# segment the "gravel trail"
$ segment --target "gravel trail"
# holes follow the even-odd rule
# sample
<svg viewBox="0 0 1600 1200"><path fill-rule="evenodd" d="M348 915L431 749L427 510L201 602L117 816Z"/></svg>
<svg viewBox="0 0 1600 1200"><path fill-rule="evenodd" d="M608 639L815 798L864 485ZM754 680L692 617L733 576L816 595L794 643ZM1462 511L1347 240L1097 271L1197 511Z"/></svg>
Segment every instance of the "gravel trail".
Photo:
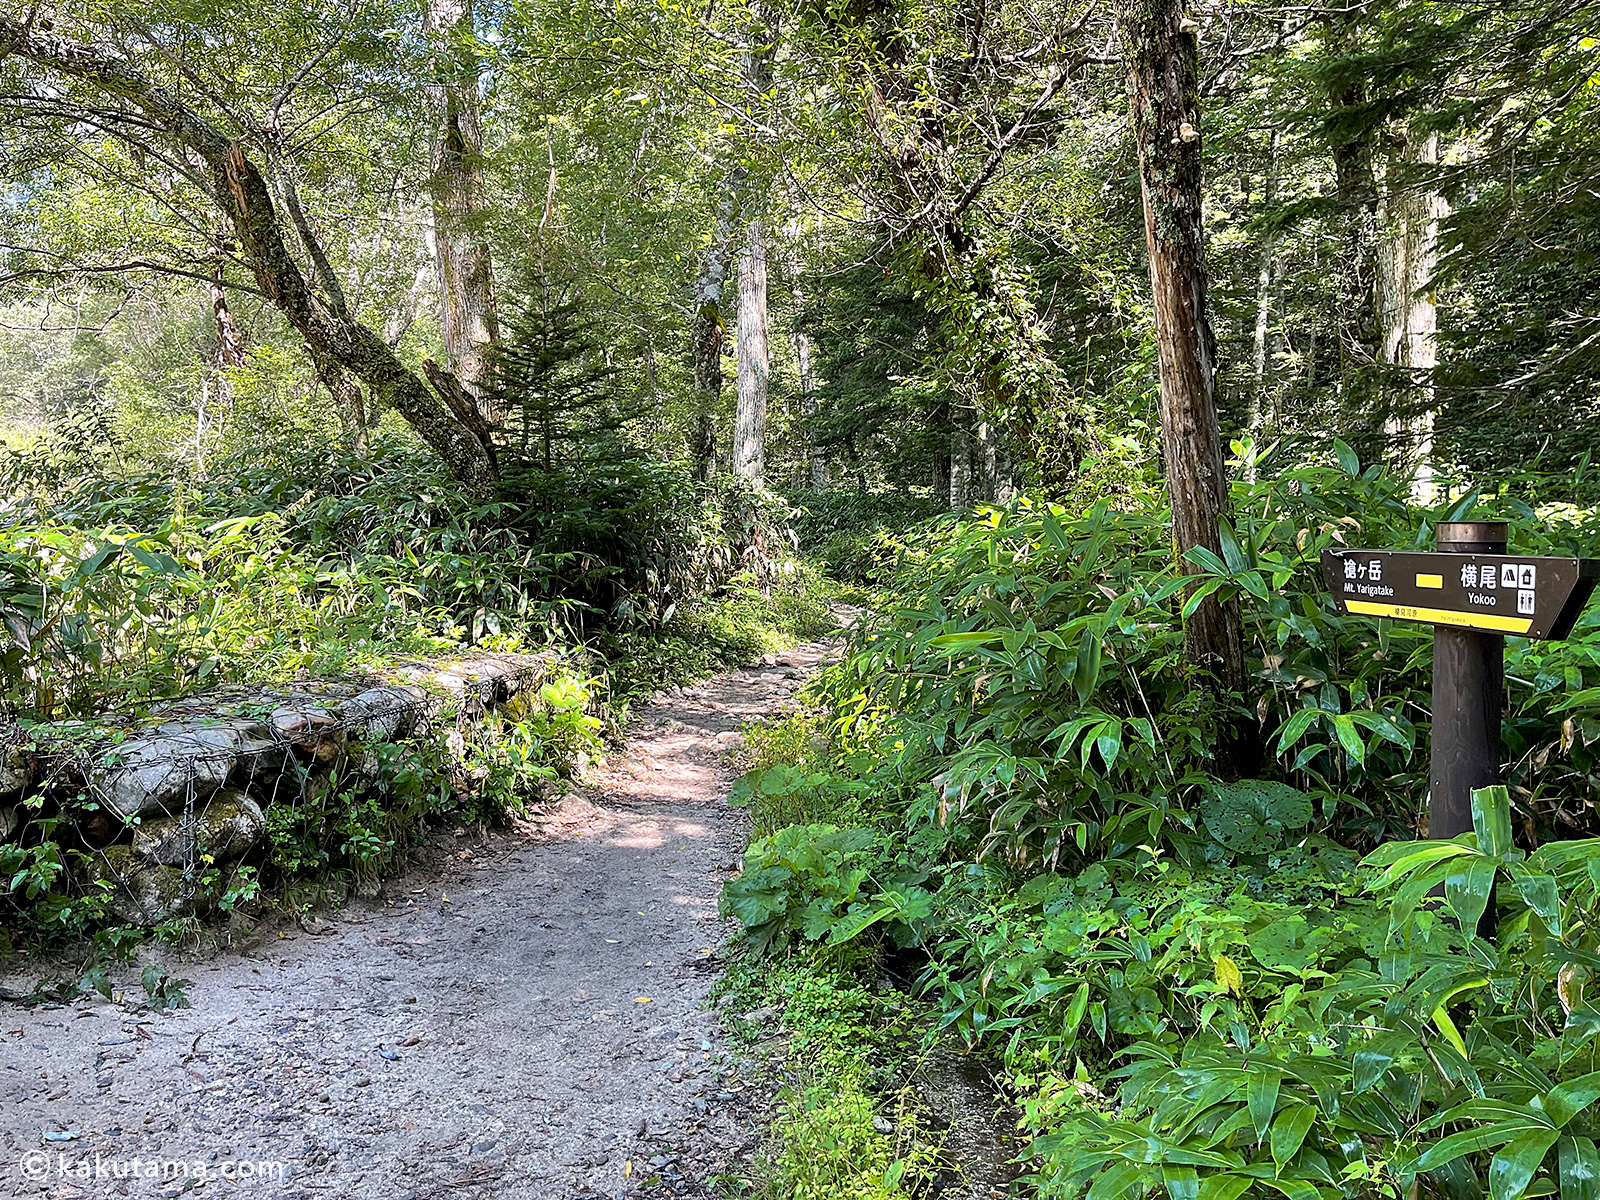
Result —
<svg viewBox="0 0 1600 1200"><path fill-rule="evenodd" d="M24 1197L228 1195L383 1198L550 1198L709 1195L714 1175L743 1168L755 1146L763 1090L731 1067L714 1013L703 1008L728 930L716 914L716 895L743 849L744 815L724 802L733 776L725 753L742 721L780 710L830 648L819 642L779 656L777 664L733 672L647 706L621 750L538 818L539 832L455 840L445 867L392 880L380 900L353 902L326 920L270 932L251 948L180 966L193 1008L161 1016L92 996L59 1008L0 1005L0 1194Z"/></svg>

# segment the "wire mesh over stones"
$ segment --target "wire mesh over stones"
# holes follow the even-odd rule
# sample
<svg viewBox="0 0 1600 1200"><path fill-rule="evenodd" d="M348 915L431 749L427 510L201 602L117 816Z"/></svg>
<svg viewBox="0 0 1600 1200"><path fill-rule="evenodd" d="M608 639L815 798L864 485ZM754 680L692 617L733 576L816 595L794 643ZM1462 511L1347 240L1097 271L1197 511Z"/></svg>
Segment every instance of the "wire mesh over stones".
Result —
<svg viewBox="0 0 1600 1200"><path fill-rule="evenodd" d="M136 858L167 866L187 866L207 854L216 862L228 862L245 854L265 832L265 816L255 800L243 790L226 789L215 796L195 818L173 817L143 820L134 830L132 846Z"/></svg>
<svg viewBox="0 0 1600 1200"><path fill-rule="evenodd" d="M244 731L232 723L188 725L173 723L159 727L150 735L113 745L88 773L88 784L123 821L154 811L181 812L191 799L206 799L225 784L234 767Z"/></svg>
<svg viewBox="0 0 1600 1200"><path fill-rule="evenodd" d="M268 810L277 803L299 803L331 768L351 754L365 760L365 747L415 737L447 718L466 727L512 699L534 692L548 678L553 660L549 656L479 653L446 662L408 661L391 666L377 682L307 681L288 687L225 687L158 705L140 718L110 714L97 721L68 721L26 729L26 755L13 743L0 744L0 841L24 840L31 811L6 802L13 797L82 793L91 815L78 818L77 839L89 850L72 856L79 888L112 885L111 913L124 921L150 925L199 908L201 871L237 862L265 837Z"/></svg>

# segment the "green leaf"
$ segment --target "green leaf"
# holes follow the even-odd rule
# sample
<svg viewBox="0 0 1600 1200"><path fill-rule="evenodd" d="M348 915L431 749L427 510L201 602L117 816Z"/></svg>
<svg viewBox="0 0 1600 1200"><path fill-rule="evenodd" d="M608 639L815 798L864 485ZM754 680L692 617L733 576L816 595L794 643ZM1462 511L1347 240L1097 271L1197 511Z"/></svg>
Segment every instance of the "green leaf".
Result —
<svg viewBox="0 0 1600 1200"><path fill-rule="evenodd" d="M1281 1076L1277 1070L1258 1070L1251 1071L1248 1078L1247 1103L1253 1126L1258 1139L1265 1139L1272 1123L1280 1088Z"/></svg>
<svg viewBox="0 0 1600 1200"><path fill-rule="evenodd" d="M1360 471L1359 458L1355 451L1341 439L1335 438L1333 445L1336 456L1341 467L1350 477L1355 478L1359 477Z"/></svg>
<svg viewBox="0 0 1600 1200"><path fill-rule="evenodd" d="M1193 546L1185 553L1184 558L1188 561L1200 567L1205 571L1216 576L1226 576L1230 573L1227 564L1214 552L1203 546Z"/></svg>
<svg viewBox="0 0 1600 1200"><path fill-rule="evenodd" d="M1394 1062L1393 1039L1383 1037L1352 1054L1352 1085L1354 1093L1359 1094L1377 1085Z"/></svg>
<svg viewBox="0 0 1600 1200"><path fill-rule="evenodd" d="M1368 885L1369 891L1383 891L1420 869L1450 858L1462 856L1478 856L1471 847L1452 842L1426 842L1422 843L1400 842L1389 844L1402 850L1414 846L1418 848L1391 862L1385 872ZM1377 865L1380 856L1376 853L1364 861L1369 865Z"/></svg>
<svg viewBox="0 0 1600 1200"><path fill-rule="evenodd" d="M1225 585L1225 581L1217 579L1209 579L1198 587L1189 595L1181 609L1182 616L1186 619L1192 617L1206 598L1210 596Z"/></svg>
<svg viewBox="0 0 1600 1200"><path fill-rule="evenodd" d="M1491 1160L1489 1175L1489 1188L1491 1200L1520 1200L1549 1149L1561 1135L1554 1129L1539 1128L1525 1132L1505 1145Z"/></svg>
<svg viewBox="0 0 1600 1200"><path fill-rule="evenodd" d="M1194 1166L1164 1165L1162 1169L1162 1178L1169 1200L1199 1200L1199 1179L1197 1170Z"/></svg>
<svg viewBox="0 0 1600 1200"><path fill-rule="evenodd" d="M1341 745L1358 765L1364 764L1366 756L1366 745L1350 713L1335 715L1332 719L1335 733Z"/></svg>
<svg viewBox="0 0 1600 1200"><path fill-rule="evenodd" d="M1098 682L1101 665L1101 638L1091 631L1085 636L1080 644L1074 676L1074 686L1080 702L1086 704L1094 691Z"/></svg>
<svg viewBox="0 0 1600 1200"><path fill-rule="evenodd" d="M1417 1160L1416 1167L1419 1171L1431 1170L1469 1154L1479 1153L1507 1143L1534 1132L1549 1132L1553 1141L1560 1133L1544 1122L1528 1119L1501 1121L1489 1126L1465 1130L1448 1136L1431 1145Z"/></svg>
<svg viewBox="0 0 1600 1200"><path fill-rule="evenodd" d="M1524 902L1543 919L1555 936L1560 937L1561 908L1556 880L1548 875L1530 872L1520 864L1512 864L1511 871L1512 878Z"/></svg>
<svg viewBox="0 0 1600 1200"><path fill-rule="evenodd" d="M1315 1120L1316 1109L1310 1104L1295 1104L1284 1108L1274 1121L1270 1133L1270 1148L1273 1159L1281 1171L1299 1150Z"/></svg>
<svg viewBox="0 0 1600 1200"><path fill-rule="evenodd" d="M1493 787L1474 789L1470 795L1474 829L1477 835L1479 851L1493 858L1503 859L1513 847L1508 787L1497 785Z"/></svg>
<svg viewBox="0 0 1600 1200"><path fill-rule="evenodd" d="M1087 1010L1089 999L1089 986L1086 982L1079 984L1068 1006L1065 1023L1065 1031L1069 1034L1075 1034L1082 1022Z"/></svg>
<svg viewBox="0 0 1600 1200"><path fill-rule="evenodd" d="M1087 1195L1086 1200L1123 1200L1127 1197L1135 1194L1142 1173L1136 1164L1123 1161L1114 1163L1096 1178Z"/></svg>
<svg viewBox="0 0 1600 1200"><path fill-rule="evenodd" d="M1447 904L1464 930L1472 931L1476 929L1492 893L1496 870L1495 860L1479 855L1459 857L1453 864L1445 879L1445 895Z"/></svg>
<svg viewBox="0 0 1600 1200"><path fill-rule="evenodd" d="M1285 723L1278 740L1276 753L1281 755L1305 733L1318 718L1324 715L1321 709L1314 708L1306 708L1298 711Z"/></svg>
<svg viewBox="0 0 1600 1200"><path fill-rule="evenodd" d="M1221 1172L1208 1175L1201 1183L1198 1200L1235 1200L1249 1189L1255 1181L1249 1176Z"/></svg>
<svg viewBox="0 0 1600 1200"><path fill-rule="evenodd" d="M1219 546L1225 563L1230 574L1240 574L1250 566L1240 546L1233 528L1225 518L1219 518L1218 523Z"/></svg>
<svg viewBox="0 0 1600 1200"><path fill-rule="evenodd" d="M1576 1116L1600 1099L1600 1072L1592 1072L1557 1085L1545 1096L1543 1104L1545 1113L1557 1127L1564 1127Z"/></svg>
<svg viewBox="0 0 1600 1200"><path fill-rule="evenodd" d="M1247 779L1231 783L1209 782L1202 796L1199 812L1206 829L1217 841L1237 852L1255 854L1266 853L1284 846L1289 833L1305 828L1313 820L1314 810L1310 797L1287 785L1274 781Z"/></svg>
<svg viewBox="0 0 1600 1200"><path fill-rule="evenodd" d="M1561 1200L1600 1200L1600 1157L1597 1153L1595 1144L1589 1137L1561 1137L1558 1146L1559 1179Z"/></svg>

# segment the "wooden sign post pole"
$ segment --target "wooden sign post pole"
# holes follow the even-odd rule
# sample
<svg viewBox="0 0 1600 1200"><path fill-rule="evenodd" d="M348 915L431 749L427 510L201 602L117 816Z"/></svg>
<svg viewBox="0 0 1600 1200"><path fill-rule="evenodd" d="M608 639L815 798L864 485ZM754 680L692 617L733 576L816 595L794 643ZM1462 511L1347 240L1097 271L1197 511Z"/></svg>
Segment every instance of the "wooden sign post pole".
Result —
<svg viewBox="0 0 1600 1200"><path fill-rule="evenodd" d="M1432 740L1428 816L1430 838L1449 839L1472 830L1471 792L1497 783L1501 750L1500 733L1504 686L1504 637L1559 640L1569 636L1600 579L1600 560L1551 556L1508 555L1506 522L1439 522L1434 552L1328 547L1320 556L1324 579L1340 611L1346 615L1420 622L1434 625Z"/></svg>
<svg viewBox="0 0 1600 1200"><path fill-rule="evenodd" d="M1448 839L1472 830L1471 790L1499 783L1504 672L1504 634L1441 624L1435 627L1432 690L1433 698L1432 735L1428 811L1430 839ZM1507 525L1503 522L1440 522L1436 530L1436 549L1442 553L1504 555L1507 548Z"/></svg>

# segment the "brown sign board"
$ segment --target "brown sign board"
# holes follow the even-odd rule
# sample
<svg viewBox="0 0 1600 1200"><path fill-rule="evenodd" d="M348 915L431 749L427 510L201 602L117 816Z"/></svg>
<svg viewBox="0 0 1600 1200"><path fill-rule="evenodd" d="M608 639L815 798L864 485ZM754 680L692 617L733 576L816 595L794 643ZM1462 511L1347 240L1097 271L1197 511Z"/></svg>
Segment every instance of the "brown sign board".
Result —
<svg viewBox="0 0 1600 1200"><path fill-rule="evenodd" d="M1563 639L1571 630L1600 577L1600 560L1554 557L1351 549L1331 549L1322 551L1323 577L1342 613L1400 619L1542 639Z"/></svg>

